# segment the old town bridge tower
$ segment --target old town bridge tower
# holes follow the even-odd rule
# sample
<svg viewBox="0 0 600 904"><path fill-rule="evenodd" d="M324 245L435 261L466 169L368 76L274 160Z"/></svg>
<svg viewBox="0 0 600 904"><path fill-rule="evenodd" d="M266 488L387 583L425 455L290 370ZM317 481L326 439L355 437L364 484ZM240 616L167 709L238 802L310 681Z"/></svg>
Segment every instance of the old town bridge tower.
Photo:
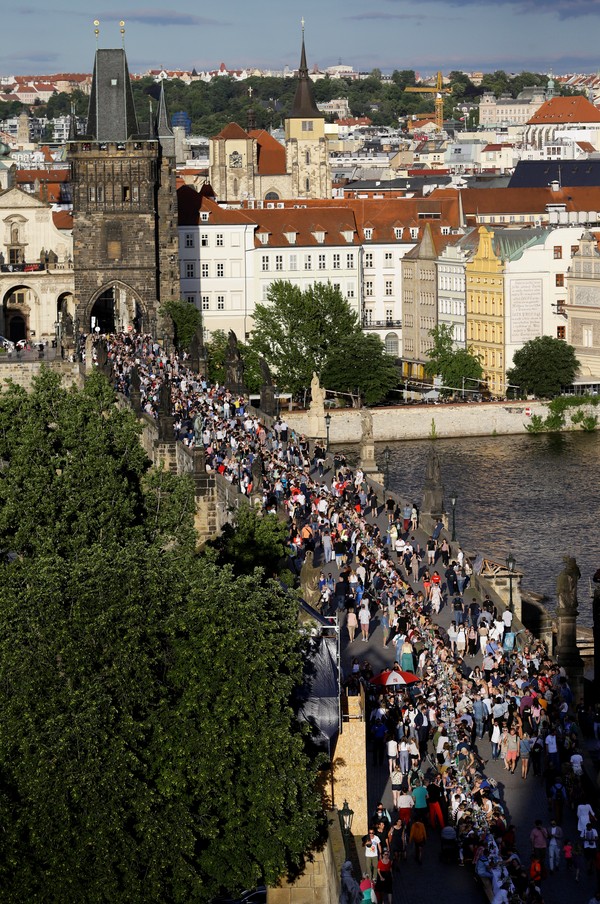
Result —
<svg viewBox="0 0 600 904"><path fill-rule="evenodd" d="M73 233L76 318L82 331L98 328L102 331L137 329L163 335L160 308L165 302L180 297L179 280L174 138L168 123L163 88L155 116L150 108L150 122L138 124L125 51L121 49L98 49L96 53L86 135L71 135L68 151L72 172L73 194Z"/></svg>

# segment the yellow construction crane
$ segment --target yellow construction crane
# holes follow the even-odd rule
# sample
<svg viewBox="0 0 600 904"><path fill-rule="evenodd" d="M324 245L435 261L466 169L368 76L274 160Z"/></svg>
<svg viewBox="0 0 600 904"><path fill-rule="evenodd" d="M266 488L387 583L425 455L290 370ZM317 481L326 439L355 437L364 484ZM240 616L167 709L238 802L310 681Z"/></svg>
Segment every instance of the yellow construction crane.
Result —
<svg viewBox="0 0 600 904"><path fill-rule="evenodd" d="M435 114L436 128L438 132L443 132L443 114L444 94L452 94L452 88L445 88L443 84L443 76L441 71L437 71L436 82L435 87L410 87L404 88L405 92L418 93L435 94Z"/></svg>

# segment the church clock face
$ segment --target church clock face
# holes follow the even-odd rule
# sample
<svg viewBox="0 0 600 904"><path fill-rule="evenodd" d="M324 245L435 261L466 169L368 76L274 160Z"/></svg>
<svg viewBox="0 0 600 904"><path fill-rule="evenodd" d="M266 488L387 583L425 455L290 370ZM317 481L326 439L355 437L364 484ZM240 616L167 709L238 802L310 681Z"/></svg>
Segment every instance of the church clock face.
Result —
<svg viewBox="0 0 600 904"><path fill-rule="evenodd" d="M239 152L235 151L230 154L229 161L230 167L235 168L240 168L242 165L242 156Z"/></svg>

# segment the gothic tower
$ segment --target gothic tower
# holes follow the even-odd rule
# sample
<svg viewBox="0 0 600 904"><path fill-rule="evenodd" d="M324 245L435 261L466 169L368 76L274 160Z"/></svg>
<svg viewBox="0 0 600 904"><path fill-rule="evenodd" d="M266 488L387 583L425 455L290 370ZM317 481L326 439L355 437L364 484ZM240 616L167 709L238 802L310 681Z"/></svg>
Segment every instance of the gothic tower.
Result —
<svg viewBox="0 0 600 904"><path fill-rule="evenodd" d="M156 336L163 330L159 310L162 303L180 297L179 287L174 138L168 123L162 87L156 117L150 109L150 121L143 125L137 121L125 49L98 49L96 53L86 135L73 137L69 144L68 156L71 164L73 189L73 230L76 316L82 331L97 327L104 331L133 328L151 332Z"/></svg>
<svg viewBox="0 0 600 904"><path fill-rule="evenodd" d="M300 66L298 72L298 82L291 112L285 123L287 170L292 176L292 197L303 198L330 198L332 193L332 183L328 149L324 128L324 115L317 108L312 81L309 76L306 57L303 24Z"/></svg>

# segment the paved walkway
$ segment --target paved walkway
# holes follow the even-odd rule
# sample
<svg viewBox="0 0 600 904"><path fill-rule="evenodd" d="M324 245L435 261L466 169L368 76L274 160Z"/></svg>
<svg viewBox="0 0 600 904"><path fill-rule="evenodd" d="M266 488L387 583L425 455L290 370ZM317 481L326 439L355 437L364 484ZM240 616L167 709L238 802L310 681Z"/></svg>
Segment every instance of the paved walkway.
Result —
<svg viewBox="0 0 600 904"><path fill-rule="evenodd" d="M416 864L409 851L409 860L402 863L394 881L394 904L427 904L438 899L445 904L463 904L467 902L484 900L484 893L475 881L472 868L440 863L440 848L439 831L429 829L423 865ZM513 776L505 770L502 760L492 762L490 744L487 738L479 743L479 753L487 761L486 774L496 780L509 821L516 826L517 849L524 864L529 867L530 846L529 835L535 819L541 819L548 826L551 818L545 793L545 779L534 777L531 771L526 781L520 778L520 764ZM368 660L375 674L394 663L394 648L383 648L382 631L374 621L368 644L363 642L359 635L351 645L342 617L341 645L343 674L348 674L354 657ZM558 872L544 880L541 885L545 904L586 904L596 889L595 878L582 870L580 881L576 883L572 874L567 874L563 860ZM379 800L392 811L392 798L387 765L374 767L371 755L367 749L368 789L368 812L373 813ZM565 806L563 829L565 839L577 837L575 815ZM435 621L443 627L449 627L452 611L446 604ZM387 517L381 510L377 521L383 533L387 528ZM467 601L479 596L473 587L464 591ZM414 533L424 549L427 535L420 530ZM481 655L468 660L470 665L481 664ZM414 589L423 589L419 582ZM327 567L334 575L337 570Z"/></svg>

